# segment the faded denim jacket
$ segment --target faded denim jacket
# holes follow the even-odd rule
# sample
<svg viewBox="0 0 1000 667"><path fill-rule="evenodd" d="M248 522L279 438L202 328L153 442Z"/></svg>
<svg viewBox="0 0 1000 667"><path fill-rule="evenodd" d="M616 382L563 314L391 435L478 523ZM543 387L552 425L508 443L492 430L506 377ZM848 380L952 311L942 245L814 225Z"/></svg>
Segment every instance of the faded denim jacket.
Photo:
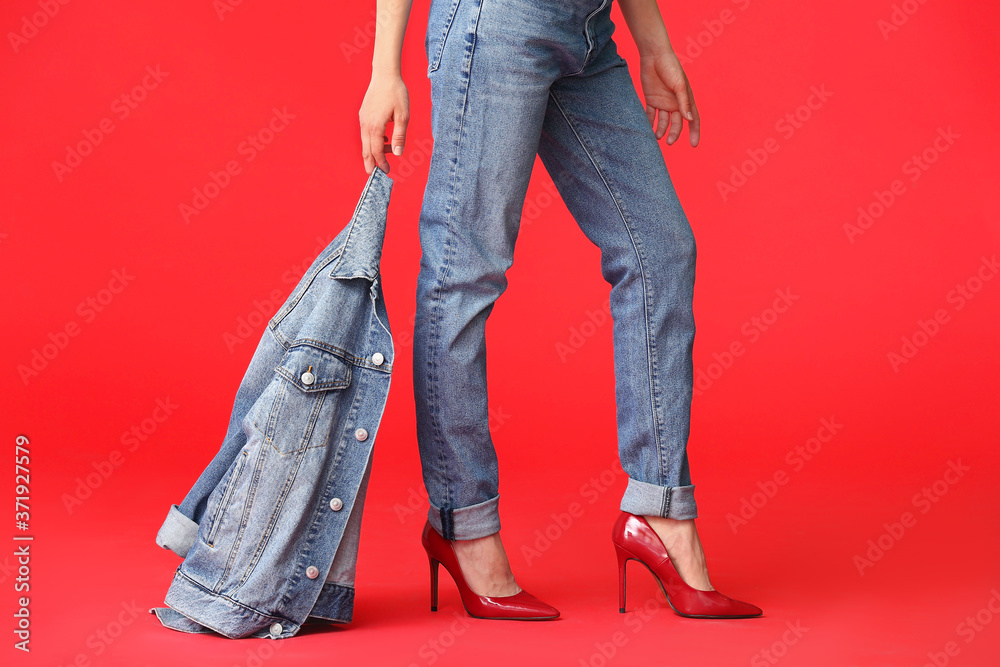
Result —
<svg viewBox="0 0 1000 667"><path fill-rule="evenodd" d="M365 186L351 220L317 258L267 326L237 392L227 434L219 450L180 505L172 504L155 542L185 558L177 568L165 598L168 607L150 609L166 627L185 632L217 632L228 637L291 637L307 622L348 622L352 619L355 570L363 505L374 445L389 390L394 351L380 280L379 268L392 180L376 166Z"/></svg>

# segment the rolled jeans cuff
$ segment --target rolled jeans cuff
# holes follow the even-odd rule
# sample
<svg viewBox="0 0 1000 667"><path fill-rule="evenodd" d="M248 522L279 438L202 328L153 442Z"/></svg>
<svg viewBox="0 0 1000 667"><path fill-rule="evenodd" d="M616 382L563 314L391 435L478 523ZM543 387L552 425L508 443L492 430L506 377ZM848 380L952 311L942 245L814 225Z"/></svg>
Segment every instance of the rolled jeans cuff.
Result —
<svg viewBox="0 0 1000 667"><path fill-rule="evenodd" d="M628 484L621 503L621 510L638 516L656 516L680 520L693 519L697 517L697 509L694 494L694 485L667 487L639 481L629 478Z"/></svg>
<svg viewBox="0 0 1000 667"><path fill-rule="evenodd" d="M431 501L428 513L428 520L432 527L444 538L450 540L466 540L482 538L500 531L500 523L498 511L499 495L482 503L466 507L445 509L437 507Z"/></svg>

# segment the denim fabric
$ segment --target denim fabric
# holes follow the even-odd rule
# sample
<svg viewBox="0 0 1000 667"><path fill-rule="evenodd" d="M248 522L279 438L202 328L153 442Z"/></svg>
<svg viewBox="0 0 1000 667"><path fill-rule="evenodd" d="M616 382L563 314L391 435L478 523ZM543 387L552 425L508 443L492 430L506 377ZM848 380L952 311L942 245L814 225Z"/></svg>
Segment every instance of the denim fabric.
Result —
<svg viewBox="0 0 1000 667"><path fill-rule="evenodd" d="M394 351L380 280L379 266L392 181L377 166L367 181L352 219L319 255L266 328L238 390L225 440L180 505L172 505L155 541L185 558L176 570L165 599L168 608L150 609L165 626L184 632L216 632L228 637L291 637L307 621L349 622L353 612L354 578L362 514L373 449L389 389Z"/></svg>
<svg viewBox="0 0 1000 667"><path fill-rule="evenodd" d="M695 327L692 309L696 251L693 233L675 192L664 159L628 70L612 39L611 0L431 0L425 45L431 89L434 144L419 222L422 253L417 289L413 360L418 442L433 527L447 539L472 539L498 531L498 462L488 426L485 325L497 298L505 291L522 209L536 152L585 236L601 249L601 273L610 285L619 456L629 480L620 508L636 514L688 519L697 516L686 451L693 380L692 352Z"/></svg>

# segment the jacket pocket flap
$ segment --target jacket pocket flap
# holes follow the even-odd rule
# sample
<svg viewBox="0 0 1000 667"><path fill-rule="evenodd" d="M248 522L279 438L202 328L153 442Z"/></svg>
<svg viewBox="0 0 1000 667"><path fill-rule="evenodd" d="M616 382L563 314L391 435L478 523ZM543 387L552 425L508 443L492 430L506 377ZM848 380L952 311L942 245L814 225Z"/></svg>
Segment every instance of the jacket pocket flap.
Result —
<svg viewBox="0 0 1000 667"><path fill-rule="evenodd" d="M346 388L350 383L352 370L351 365L339 356L309 345L299 345L290 349L275 371L303 392L314 392Z"/></svg>

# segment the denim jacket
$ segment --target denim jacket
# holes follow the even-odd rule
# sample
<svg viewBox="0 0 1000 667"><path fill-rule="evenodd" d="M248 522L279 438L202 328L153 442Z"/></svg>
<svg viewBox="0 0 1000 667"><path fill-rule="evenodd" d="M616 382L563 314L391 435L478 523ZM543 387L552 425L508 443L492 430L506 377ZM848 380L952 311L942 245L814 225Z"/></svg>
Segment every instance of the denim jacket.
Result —
<svg viewBox="0 0 1000 667"><path fill-rule="evenodd" d="M150 609L165 626L185 632L217 632L227 637L291 637L307 622L348 622L352 619L355 569L363 505L375 440L389 390L394 350L381 286L379 268L392 180L375 166L363 190L352 219L317 258L267 326L237 392L227 434L219 450L180 505L172 504L155 542L185 558L177 568L165 598L168 607Z"/></svg>

